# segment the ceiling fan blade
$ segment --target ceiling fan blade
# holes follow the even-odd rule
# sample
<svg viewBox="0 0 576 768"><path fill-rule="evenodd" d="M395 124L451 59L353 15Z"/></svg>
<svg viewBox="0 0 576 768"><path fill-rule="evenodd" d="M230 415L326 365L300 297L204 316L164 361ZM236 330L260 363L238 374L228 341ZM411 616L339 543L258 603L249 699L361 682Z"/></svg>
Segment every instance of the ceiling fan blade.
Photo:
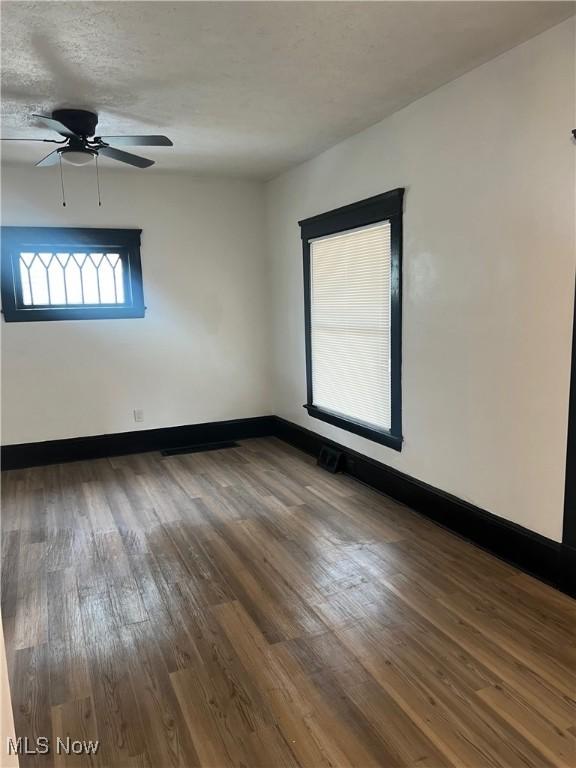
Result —
<svg viewBox="0 0 576 768"><path fill-rule="evenodd" d="M77 135L61 122L52 118L48 116L34 114L33 117L41 121L48 127L62 135L71 138L79 138Z"/></svg>
<svg viewBox="0 0 576 768"><path fill-rule="evenodd" d="M134 154L125 152L112 147L104 147L98 149L98 154L106 156L118 161L123 162L136 167L145 168L153 165L155 161L138 156Z"/></svg>
<svg viewBox="0 0 576 768"><path fill-rule="evenodd" d="M0 141L27 141L40 142L55 143L59 144L64 143L65 140L59 141L51 139L47 139L25 138L6 138L0 137Z"/></svg>
<svg viewBox="0 0 576 768"><path fill-rule="evenodd" d="M168 137L161 135L136 135L132 136L107 136L97 137L97 139L103 139L106 143L111 142L115 144L135 146L173 146L173 142Z"/></svg>
<svg viewBox="0 0 576 768"><path fill-rule="evenodd" d="M50 166L59 163L59 154L58 150L54 150L38 162L36 163L36 167L41 166Z"/></svg>

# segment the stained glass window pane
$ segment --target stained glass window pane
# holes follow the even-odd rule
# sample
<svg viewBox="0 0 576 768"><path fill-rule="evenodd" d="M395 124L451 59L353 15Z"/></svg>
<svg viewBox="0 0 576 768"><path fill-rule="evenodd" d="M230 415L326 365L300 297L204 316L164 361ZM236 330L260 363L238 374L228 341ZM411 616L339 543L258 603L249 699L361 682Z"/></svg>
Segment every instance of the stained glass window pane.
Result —
<svg viewBox="0 0 576 768"><path fill-rule="evenodd" d="M54 258L51 261L47 270L50 292L50 303L52 304L61 305L66 303L64 276L62 267L58 260Z"/></svg>
<svg viewBox="0 0 576 768"><path fill-rule="evenodd" d="M119 257L114 268L114 272L116 284L117 303L125 303L124 294L123 271L123 264Z"/></svg>
<svg viewBox="0 0 576 768"><path fill-rule="evenodd" d="M49 299L47 273L46 268L41 258L38 256L32 260L29 272L31 284L32 302L33 305L44 305L49 304Z"/></svg>
<svg viewBox="0 0 576 768"><path fill-rule="evenodd" d="M66 284L67 304L82 304L82 289L80 273L80 269L74 259L71 259L67 262L65 274Z"/></svg>
<svg viewBox="0 0 576 768"><path fill-rule="evenodd" d="M23 300L24 305L28 306L32 304L31 287L29 275L27 265L25 260L21 258L20 265L20 276L22 288ZM27 257L31 254L26 254Z"/></svg>
<svg viewBox="0 0 576 768"><path fill-rule="evenodd" d="M108 260L104 259L101 263L98 271L98 275L100 290L100 299L102 303L116 303L116 297L114 271Z"/></svg>
<svg viewBox="0 0 576 768"><path fill-rule="evenodd" d="M86 259L83 264L82 269L82 276L84 296L84 303L89 304L95 304L100 303L97 269L91 259Z"/></svg>
<svg viewBox="0 0 576 768"><path fill-rule="evenodd" d="M23 302L26 306L51 304L55 305L124 304L123 263L118 253L80 253L20 252L19 264Z"/></svg>

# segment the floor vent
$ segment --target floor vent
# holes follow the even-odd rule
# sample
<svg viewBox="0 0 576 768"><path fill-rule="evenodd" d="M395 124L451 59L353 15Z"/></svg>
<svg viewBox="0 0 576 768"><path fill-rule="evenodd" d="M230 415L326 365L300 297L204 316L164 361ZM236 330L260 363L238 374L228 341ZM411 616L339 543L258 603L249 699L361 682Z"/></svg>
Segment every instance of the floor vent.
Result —
<svg viewBox="0 0 576 768"><path fill-rule="evenodd" d="M343 453L325 445L321 448L318 460L318 465L324 469L331 473L336 473L342 469Z"/></svg>
<svg viewBox="0 0 576 768"><path fill-rule="evenodd" d="M238 443L234 441L225 441L221 442L200 444L189 446L184 446L168 449L161 450L161 456L170 456L177 455L200 452L204 452L229 448L239 447Z"/></svg>

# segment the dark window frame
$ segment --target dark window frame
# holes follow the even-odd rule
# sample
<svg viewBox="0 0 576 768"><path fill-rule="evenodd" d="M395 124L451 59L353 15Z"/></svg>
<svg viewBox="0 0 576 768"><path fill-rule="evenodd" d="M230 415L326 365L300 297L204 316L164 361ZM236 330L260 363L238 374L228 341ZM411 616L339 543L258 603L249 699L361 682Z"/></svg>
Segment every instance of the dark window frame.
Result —
<svg viewBox="0 0 576 768"><path fill-rule="evenodd" d="M2 277L1 282L2 312L7 322L114 319L144 317L145 311L140 250L141 229L74 228L58 227L8 227L1 227L2 252L1 257ZM23 299L19 265L20 252L30 250L38 252L43 249L50 252L75 250L96 252L103 250L119 253L123 264L124 295L126 299L124 304L24 305Z"/></svg>
<svg viewBox="0 0 576 768"><path fill-rule="evenodd" d="M402 432L401 356L402 334L402 223L404 188L398 188L388 192L299 221L303 246L306 367L307 401L304 406L310 416L396 450L401 451L403 441ZM391 312L390 349L391 359L391 430L381 430L369 425L320 408L313 403L311 327L310 244L312 239L374 224L389 220L391 229L391 283L390 290Z"/></svg>

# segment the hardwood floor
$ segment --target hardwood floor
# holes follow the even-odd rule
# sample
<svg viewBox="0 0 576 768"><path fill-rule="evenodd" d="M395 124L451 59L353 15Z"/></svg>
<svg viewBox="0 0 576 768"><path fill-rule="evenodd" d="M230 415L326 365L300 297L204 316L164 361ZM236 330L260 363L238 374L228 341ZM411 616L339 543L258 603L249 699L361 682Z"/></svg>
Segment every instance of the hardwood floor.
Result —
<svg viewBox="0 0 576 768"><path fill-rule="evenodd" d="M100 750L93 756L31 755L21 758L21 766L239 767L479 767L575 766L576 646L574 635L576 602L459 539L398 504L344 477L326 474L308 457L274 439L245 441L240 448L165 458L149 454L12 471L3 474L2 565L2 608L17 734L32 740L39 736L100 740Z"/></svg>

